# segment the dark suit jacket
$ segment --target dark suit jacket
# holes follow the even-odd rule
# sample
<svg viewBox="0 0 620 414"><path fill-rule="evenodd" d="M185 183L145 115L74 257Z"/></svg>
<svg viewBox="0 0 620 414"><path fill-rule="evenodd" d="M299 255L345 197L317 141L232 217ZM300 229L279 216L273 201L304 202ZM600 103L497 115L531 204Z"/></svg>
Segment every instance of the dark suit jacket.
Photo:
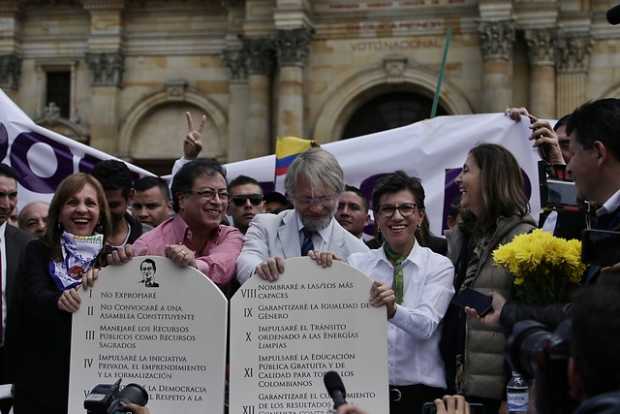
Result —
<svg viewBox="0 0 620 414"><path fill-rule="evenodd" d="M12 383L9 364L12 359L10 356L11 342L10 326L13 314L16 310L16 301L18 297L18 268L25 252L27 243L32 239L31 235L17 228L7 224L5 232L6 266L6 288L5 297L7 302L6 307L7 310L5 332L5 340L4 345L0 350L0 383Z"/></svg>
<svg viewBox="0 0 620 414"><path fill-rule="evenodd" d="M126 213L124 218L128 221L131 230L127 242L129 244L133 244L145 231L144 225L130 214Z"/></svg>
<svg viewBox="0 0 620 414"><path fill-rule="evenodd" d="M13 356L15 360L15 413L67 413L67 407L71 330L71 314L58 309L57 302L61 294L49 274L49 263L51 259L51 250L40 240L33 240L27 245L26 252L28 260L23 261L20 270L21 297L19 301L19 335L13 343L20 348Z"/></svg>

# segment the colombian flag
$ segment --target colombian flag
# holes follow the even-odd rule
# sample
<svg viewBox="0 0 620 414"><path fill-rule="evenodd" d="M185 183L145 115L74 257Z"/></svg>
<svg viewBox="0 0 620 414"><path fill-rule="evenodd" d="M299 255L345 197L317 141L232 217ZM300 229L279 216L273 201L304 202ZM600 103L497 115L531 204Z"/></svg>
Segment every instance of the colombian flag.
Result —
<svg viewBox="0 0 620 414"><path fill-rule="evenodd" d="M285 176L291 164L299 154L316 145L314 141L295 137L281 137L277 139L276 148L275 176L276 178Z"/></svg>

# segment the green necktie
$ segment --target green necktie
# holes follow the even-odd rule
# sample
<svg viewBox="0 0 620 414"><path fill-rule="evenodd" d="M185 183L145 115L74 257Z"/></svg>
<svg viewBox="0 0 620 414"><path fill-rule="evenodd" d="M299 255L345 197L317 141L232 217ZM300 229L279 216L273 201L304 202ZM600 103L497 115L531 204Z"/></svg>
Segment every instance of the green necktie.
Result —
<svg viewBox="0 0 620 414"><path fill-rule="evenodd" d="M406 256L402 256L395 252L384 242L384 251L387 258L392 264L394 268L392 288L394 290L397 304L402 304L403 296L403 291L404 277L403 272L402 263L406 258Z"/></svg>

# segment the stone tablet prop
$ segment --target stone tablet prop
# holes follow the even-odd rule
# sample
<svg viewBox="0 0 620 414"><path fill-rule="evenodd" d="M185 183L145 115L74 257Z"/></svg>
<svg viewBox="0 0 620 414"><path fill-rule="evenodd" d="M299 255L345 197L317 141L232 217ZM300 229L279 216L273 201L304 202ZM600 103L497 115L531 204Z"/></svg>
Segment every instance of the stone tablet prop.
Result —
<svg viewBox="0 0 620 414"><path fill-rule="evenodd" d="M333 369L341 376L347 392L347 400L369 413L388 413L387 320L385 307L376 308L369 305L370 290L372 282L366 275L341 262L336 262L329 268L323 269L310 259L298 257L285 260L285 271L276 282L267 282L255 275L242 286L231 300L230 379L230 414L328 414L334 405L326 391L323 381L324 373Z"/></svg>
<svg viewBox="0 0 620 414"><path fill-rule="evenodd" d="M122 378L121 386L131 383L142 385L149 394L148 406L152 413L165 414L222 413L224 408L225 367L227 328L227 300L215 284L195 268L180 268L167 258L153 256L135 257L124 266L108 266L101 271L93 289L81 292L82 303L72 322L70 388L69 393L69 414L84 414L83 402L87 393L97 384L110 384Z"/></svg>

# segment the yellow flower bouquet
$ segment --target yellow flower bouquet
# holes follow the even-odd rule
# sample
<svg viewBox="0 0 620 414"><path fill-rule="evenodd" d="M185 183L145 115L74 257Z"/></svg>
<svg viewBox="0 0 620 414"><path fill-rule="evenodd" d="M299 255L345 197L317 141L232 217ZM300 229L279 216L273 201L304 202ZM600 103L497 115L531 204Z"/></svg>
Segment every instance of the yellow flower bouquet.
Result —
<svg viewBox="0 0 620 414"><path fill-rule="evenodd" d="M550 233L542 230L537 229L530 233L516 236L511 242L500 246L492 253L495 263L505 268L514 275L514 284L516 288L514 294L517 301L530 304L539 304L560 303L568 300L572 289L581 281L585 268L581 260L581 242L577 240L568 240L556 237Z"/></svg>

